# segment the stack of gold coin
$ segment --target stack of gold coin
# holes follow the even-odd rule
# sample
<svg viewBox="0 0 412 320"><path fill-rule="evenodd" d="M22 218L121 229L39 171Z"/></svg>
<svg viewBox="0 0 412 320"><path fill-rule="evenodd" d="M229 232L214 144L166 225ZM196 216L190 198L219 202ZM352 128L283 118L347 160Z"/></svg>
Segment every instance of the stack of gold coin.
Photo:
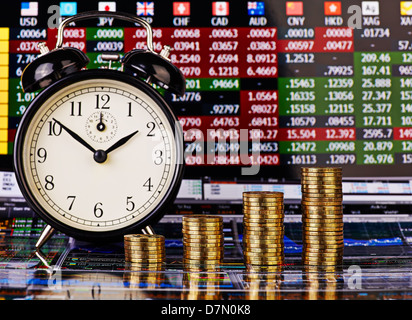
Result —
<svg viewBox="0 0 412 320"><path fill-rule="evenodd" d="M303 243L302 258L304 265L311 266L321 266L329 269L332 267L341 265L343 256L343 213L342 200L343 196L342 189L342 169L333 167L312 167L312 168L301 168L302 208L302 228Z"/></svg>
<svg viewBox="0 0 412 320"><path fill-rule="evenodd" d="M145 266L149 270L160 270L165 262L165 240L164 236L160 235L142 234L128 234L124 236L125 262L134 266Z"/></svg>
<svg viewBox="0 0 412 320"><path fill-rule="evenodd" d="M224 255L223 219L221 216L209 215L185 215L182 220L183 248L183 262L186 270L212 270L219 266L222 263Z"/></svg>
<svg viewBox="0 0 412 320"><path fill-rule="evenodd" d="M252 192L243 192L243 250L244 260L247 265L284 265L284 260L284 193L278 192L252 191Z"/></svg>

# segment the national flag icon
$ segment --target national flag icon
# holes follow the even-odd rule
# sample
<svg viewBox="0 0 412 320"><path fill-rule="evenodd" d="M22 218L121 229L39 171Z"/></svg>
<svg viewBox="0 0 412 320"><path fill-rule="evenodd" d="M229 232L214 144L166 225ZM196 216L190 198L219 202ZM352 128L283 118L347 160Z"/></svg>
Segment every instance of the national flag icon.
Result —
<svg viewBox="0 0 412 320"><path fill-rule="evenodd" d="M229 2L221 1L217 1L212 3L212 15L215 16L225 16L229 15Z"/></svg>
<svg viewBox="0 0 412 320"><path fill-rule="evenodd" d="M325 2L324 3L324 14L327 15L333 15L333 16L342 14L341 3L340 1L327 1Z"/></svg>
<svg viewBox="0 0 412 320"><path fill-rule="evenodd" d="M249 1L248 4L248 15L251 16L261 16L265 14L265 9L264 2L262 1L255 1L253 2Z"/></svg>
<svg viewBox="0 0 412 320"><path fill-rule="evenodd" d="M303 2L301 1L287 1L286 4L286 15L289 16L299 16L303 15Z"/></svg>
<svg viewBox="0 0 412 320"><path fill-rule="evenodd" d="M99 2L98 5L98 11L115 12L116 10L116 2L110 2L104 1L106 2Z"/></svg>
<svg viewBox="0 0 412 320"><path fill-rule="evenodd" d="M60 2L60 15L63 16L69 16L76 15L77 13L77 2Z"/></svg>
<svg viewBox="0 0 412 320"><path fill-rule="evenodd" d="M21 5L21 16L38 16L38 2L22 2Z"/></svg>
<svg viewBox="0 0 412 320"><path fill-rule="evenodd" d="M374 16L379 15L379 1L362 1L361 5L362 9L362 15L370 16Z"/></svg>
<svg viewBox="0 0 412 320"><path fill-rule="evenodd" d="M173 2L173 15L176 16L189 16L190 14L190 2Z"/></svg>
<svg viewBox="0 0 412 320"><path fill-rule="evenodd" d="M137 2L136 12L137 16L154 16L154 2Z"/></svg>
<svg viewBox="0 0 412 320"><path fill-rule="evenodd" d="M400 12L402 16L411 16L412 14L412 1L401 1L400 4Z"/></svg>

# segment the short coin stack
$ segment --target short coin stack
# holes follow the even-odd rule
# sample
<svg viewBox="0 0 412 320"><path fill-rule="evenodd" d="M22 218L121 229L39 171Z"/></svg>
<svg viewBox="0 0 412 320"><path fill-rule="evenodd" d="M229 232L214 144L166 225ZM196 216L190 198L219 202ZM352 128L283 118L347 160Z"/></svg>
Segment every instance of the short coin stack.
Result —
<svg viewBox="0 0 412 320"><path fill-rule="evenodd" d="M276 265L284 265L284 194L281 192L252 191L243 193L243 250L244 260L247 265L259 265L263 266Z"/></svg>
<svg viewBox="0 0 412 320"><path fill-rule="evenodd" d="M183 249L183 262L186 270L213 270L220 265L223 260L224 254L223 219L221 216L209 215L187 215L182 217Z"/></svg>
<svg viewBox="0 0 412 320"><path fill-rule="evenodd" d="M125 262L134 266L142 266L147 267L148 270L159 270L162 268L165 261L165 239L163 235L139 234L128 234L124 236Z"/></svg>
<svg viewBox="0 0 412 320"><path fill-rule="evenodd" d="M302 233L303 241L302 260L304 265L309 266L316 266L328 269L341 265L343 256L343 214L342 199L343 195L342 190L342 169L333 167L301 168L302 208Z"/></svg>

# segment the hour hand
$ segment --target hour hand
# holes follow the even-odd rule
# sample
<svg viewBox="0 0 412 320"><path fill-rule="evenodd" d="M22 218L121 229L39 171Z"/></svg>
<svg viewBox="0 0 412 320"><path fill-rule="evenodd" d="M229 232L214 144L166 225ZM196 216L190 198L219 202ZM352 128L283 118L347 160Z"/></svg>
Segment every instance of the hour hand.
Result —
<svg viewBox="0 0 412 320"><path fill-rule="evenodd" d="M72 137L88 149L94 153L97 151L80 137L80 136L70 129L54 118L52 119L58 124Z"/></svg>
<svg viewBox="0 0 412 320"><path fill-rule="evenodd" d="M136 131L122 138L110 147L105 151L106 153L107 154L112 151L118 148L123 145L128 141L136 134L140 131L137 130Z"/></svg>

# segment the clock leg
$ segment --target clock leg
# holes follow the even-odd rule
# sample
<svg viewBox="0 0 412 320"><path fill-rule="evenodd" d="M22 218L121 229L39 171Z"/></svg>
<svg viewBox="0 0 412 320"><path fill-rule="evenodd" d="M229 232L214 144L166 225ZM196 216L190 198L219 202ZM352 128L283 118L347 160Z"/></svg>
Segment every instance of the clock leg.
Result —
<svg viewBox="0 0 412 320"><path fill-rule="evenodd" d="M51 225L46 225L46 226L43 230L35 246L36 246L36 250L40 250L43 245L48 241L55 232L55 229L50 226Z"/></svg>
<svg viewBox="0 0 412 320"><path fill-rule="evenodd" d="M152 227L149 225L147 226L141 230L143 234L147 234L152 235L156 234Z"/></svg>

